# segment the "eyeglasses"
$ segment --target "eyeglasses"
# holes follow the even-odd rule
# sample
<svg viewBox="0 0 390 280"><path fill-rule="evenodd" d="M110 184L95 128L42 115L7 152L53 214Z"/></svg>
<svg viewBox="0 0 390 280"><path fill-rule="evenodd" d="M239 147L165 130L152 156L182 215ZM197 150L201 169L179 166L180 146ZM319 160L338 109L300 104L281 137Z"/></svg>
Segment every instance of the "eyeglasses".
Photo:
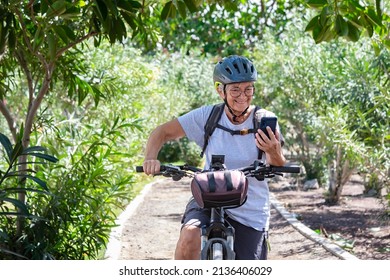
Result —
<svg viewBox="0 0 390 280"><path fill-rule="evenodd" d="M254 95L254 91L255 87L254 86L250 86L246 88L245 88L243 92L239 87L234 87L230 89L227 90L227 91L233 98L237 98L238 97L244 92L245 96L250 97Z"/></svg>

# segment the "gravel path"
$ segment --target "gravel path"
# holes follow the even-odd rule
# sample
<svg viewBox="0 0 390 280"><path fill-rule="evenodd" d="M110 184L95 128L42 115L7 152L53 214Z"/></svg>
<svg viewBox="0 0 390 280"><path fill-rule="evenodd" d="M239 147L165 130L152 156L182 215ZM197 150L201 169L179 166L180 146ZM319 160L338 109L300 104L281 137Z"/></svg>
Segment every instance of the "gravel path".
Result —
<svg viewBox="0 0 390 280"><path fill-rule="evenodd" d="M124 213L120 216L118 221L119 225L112 233L106 253L106 259L133 260L166 260L173 259L173 255L180 228L180 220L186 204L191 194L187 180L176 182L169 179L163 179L149 185L148 184L142 194L133 201ZM270 240L271 250L268 259L275 260L326 260L339 259L341 258L325 249L322 245L308 238L291 225L291 221L289 222L273 207L271 211L271 217Z"/></svg>

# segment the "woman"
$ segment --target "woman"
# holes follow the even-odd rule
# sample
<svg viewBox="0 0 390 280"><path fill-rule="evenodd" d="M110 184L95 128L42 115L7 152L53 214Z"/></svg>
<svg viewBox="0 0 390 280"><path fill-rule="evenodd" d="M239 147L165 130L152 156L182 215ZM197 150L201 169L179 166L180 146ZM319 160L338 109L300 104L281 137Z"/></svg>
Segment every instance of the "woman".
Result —
<svg viewBox="0 0 390 280"><path fill-rule="evenodd" d="M244 130L253 127L253 116L255 106L251 105L255 90L254 83L257 79L257 72L251 61L244 57L235 55L227 57L218 62L215 67L213 77L216 89L225 104L224 111L219 122L220 126L232 130ZM254 178L249 178L248 200L238 208L226 210L229 222L235 229L235 245L236 259L267 259L267 232L269 227L270 209L268 185L266 181L259 181ZM267 164L282 166L286 162L282 152L281 137L278 126L274 134L268 126L269 139L260 129L254 134L233 135L224 129L216 129L209 140L205 153L206 157L205 170L209 167L211 160L211 155L225 155L225 164L228 169L232 169L250 165L258 156L258 148L264 152L263 159ZM151 134L146 146L143 166L145 174L154 174L160 171L160 162L156 159L163 143L186 136L189 140L194 141L202 148L204 143L204 127L213 106L203 106L178 118L157 127ZM209 221L209 210L200 208L192 198L186 208L183 218L183 223L175 253L175 259L199 259L200 253L200 228ZM266 116L274 116L272 112L266 111Z"/></svg>

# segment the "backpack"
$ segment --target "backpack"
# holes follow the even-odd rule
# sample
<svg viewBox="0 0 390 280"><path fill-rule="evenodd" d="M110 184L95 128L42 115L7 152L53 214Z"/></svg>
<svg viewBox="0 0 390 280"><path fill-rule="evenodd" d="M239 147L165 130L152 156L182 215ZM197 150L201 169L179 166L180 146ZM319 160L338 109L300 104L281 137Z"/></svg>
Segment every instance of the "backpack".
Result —
<svg viewBox="0 0 390 280"><path fill-rule="evenodd" d="M200 156L203 157L205 151L209 140L212 134L217 127L225 131L230 133L232 135L245 135L251 133L256 133L257 122L255 117L256 115L256 111L260 109L260 107L256 106L253 116L253 128L249 129L237 130L232 130L223 126L218 123L221 117L224 110L225 103L219 103L221 104L214 105L210 114L204 127L205 134L204 135L204 142L202 150ZM258 158L261 159L263 151L259 150Z"/></svg>

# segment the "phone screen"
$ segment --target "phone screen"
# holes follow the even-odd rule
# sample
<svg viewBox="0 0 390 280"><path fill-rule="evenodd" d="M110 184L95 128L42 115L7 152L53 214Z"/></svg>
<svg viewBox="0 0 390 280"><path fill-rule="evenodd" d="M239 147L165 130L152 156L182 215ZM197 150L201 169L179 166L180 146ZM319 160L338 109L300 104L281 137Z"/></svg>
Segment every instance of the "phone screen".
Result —
<svg viewBox="0 0 390 280"><path fill-rule="evenodd" d="M262 117L260 121L259 128L266 134L268 138L270 138L267 130L266 129L267 126L269 126L273 132L274 133L275 133L277 121L277 117Z"/></svg>

